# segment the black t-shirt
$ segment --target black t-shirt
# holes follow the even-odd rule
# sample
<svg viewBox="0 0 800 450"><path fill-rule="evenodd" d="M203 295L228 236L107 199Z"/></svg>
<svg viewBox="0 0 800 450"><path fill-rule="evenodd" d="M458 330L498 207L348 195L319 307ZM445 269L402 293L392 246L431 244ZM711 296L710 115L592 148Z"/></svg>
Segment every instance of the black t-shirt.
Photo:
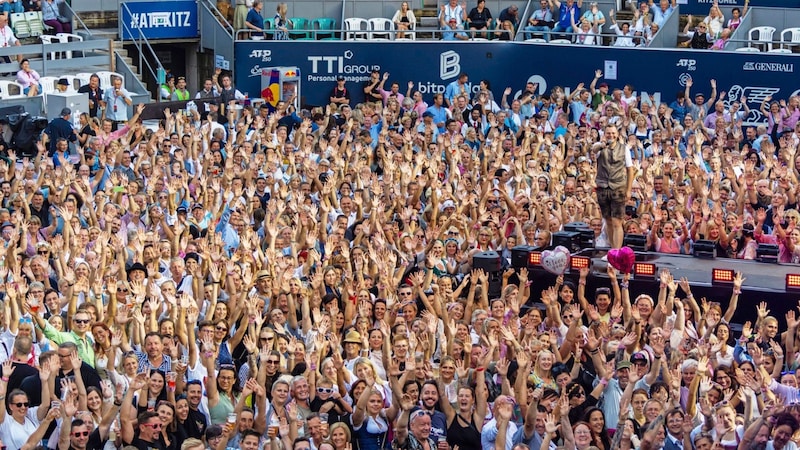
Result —
<svg viewBox="0 0 800 450"><path fill-rule="evenodd" d="M99 428L96 428L89 436L85 450L103 450L106 440L102 440L100 434ZM78 450L71 446L70 445L69 450Z"/></svg>
<svg viewBox="0 0 800 450"><path fill-rule="evenodd" d="M186 420L182 425L187 435L201 440L205 434L207 419L203 412L189 408L188 416Z"/></svg>
<svg viewBox="0 0 800 450"><path fill-rule="evenodd" d="M128 443L123 442L124 444L133 446L140 450L167 450L163 443L157 441L152 443L147 441L141 440L137 434L134 438L132 442Z"/></svg>
<svg viewBox="0 0 800 450"><path fill-rule="evenodd" d="M94 103L89 109L90 117L96 117L99 104L103 97L103 90L98 86L97 90L92 90L89 85L85 85L78 88L78 93L87 93L89 96L89 100Z"/></svg>
<svg viewBox="0 0 800 450"><path fill-rule="evenodd" d="M349 102L350 98L350 93L349 91L345 86L341 91L338 86L336 86L332 89L330 97L335 98L346 98Z"/></svg>
<svg viewBox="0 0 800 450"><path fill-rule="evenodd" d="M27 364L18 362L11 362L14 369L7 383L7 391L10 392L15 389L22 387L22 383L24 379L30 376L34 376L38 377L39 371L35 368Z"/></svg>
<svg viewBox="0 0 800 450"><path fill-rule="evenodd" d="M492 16L488 8L484 8L483 11L478 11L478 7L474 7L467 16L472 26L479 27L479 28L487 25L488 21L492 18Z"/></svg>

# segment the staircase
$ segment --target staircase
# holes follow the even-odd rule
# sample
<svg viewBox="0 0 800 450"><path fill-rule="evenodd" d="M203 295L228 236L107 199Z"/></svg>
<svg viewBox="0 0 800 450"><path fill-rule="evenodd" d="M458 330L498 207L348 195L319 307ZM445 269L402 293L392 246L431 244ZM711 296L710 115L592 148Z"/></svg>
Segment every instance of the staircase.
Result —
<svg viewBox="0 0 800 450"><path fill-rule="evenodd" d="M419 39L437 39L441 36L434 31L439 30L439 21L438 17L439 13L438 7L435 1L425 0L422 8L413 10L416 18L417 18L416 37Z"/></svg>

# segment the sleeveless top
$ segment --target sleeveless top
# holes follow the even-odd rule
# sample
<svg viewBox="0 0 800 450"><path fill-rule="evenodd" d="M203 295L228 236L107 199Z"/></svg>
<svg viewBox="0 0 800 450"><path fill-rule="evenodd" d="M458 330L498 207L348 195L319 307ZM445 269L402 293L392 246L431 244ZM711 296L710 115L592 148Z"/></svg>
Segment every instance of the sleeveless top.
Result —
<svg viewBox="0 0 800 450"><path fill-rule="evenodd" d="M209 416L211 424L222 424L226 423L228 415L234 411L234 403L232 403L230 397L220 391L219 396L219 402L213 407L209 407Z"/></svg>
<svg viewBox="0 0 800 450"><path fill-rule="evenodd" d="M389 448L390 441L388 438L388 425L382 417L382 424L370 416L366 416L360 427L354 429L355 438L354 441L356 450L380 450Z"/></svg>
<svg viewBox="0 0 800 450"><path fill-rule="evenodd" d="M451 448L457 446L462 450L481 450L481 434L474 423L474 419L471 415L469 420L465 420L460 414L456 413L455 418L447 430L447 441ZM464 426L462 422L468 422L468 425Z"/></svg>

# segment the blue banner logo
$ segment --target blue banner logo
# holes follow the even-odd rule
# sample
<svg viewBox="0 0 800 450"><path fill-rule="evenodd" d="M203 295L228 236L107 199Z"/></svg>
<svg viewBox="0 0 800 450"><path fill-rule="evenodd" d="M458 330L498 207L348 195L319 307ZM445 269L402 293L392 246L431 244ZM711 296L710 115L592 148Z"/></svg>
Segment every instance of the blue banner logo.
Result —
<svg viewBox="0 0 800 450"><path fill-rule="evenodd" d="M121 31L122 39L127 40L139 38L139 29L147 39L176 39L195 38L199 36L198 29L198 9L196 1L184 1L158 2L134 2L124 3L125 7L121 7L121 19L124 24Z"/></svg>

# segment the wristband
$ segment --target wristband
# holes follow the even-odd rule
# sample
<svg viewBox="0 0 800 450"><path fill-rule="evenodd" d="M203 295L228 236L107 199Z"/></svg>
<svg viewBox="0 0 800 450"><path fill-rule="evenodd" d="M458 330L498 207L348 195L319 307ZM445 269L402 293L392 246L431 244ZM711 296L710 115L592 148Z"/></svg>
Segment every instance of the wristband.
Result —
<svg viewBox="0 0 800 450"><path fill-rule="evenodd" d="M2 376L4 377L0 377L0 381L1 380L5 382L8 382L9 381L9 377Z"/></svg>
<svg viewBox="0 0 800 450"><path fill-rule="evenodd" d="M629 282L625 281L621 281L619 284L621 289L628 289L629 287Z"/></svg>
<svg viewBox="0 0 800 450"><path fill-rule="evenodd" d="M579 285L584 286L586 286L586 280L579 280Z"/></svg>
<svg viewBox="0 0 800 450"><path fill-rule="evenodd" d="M742 291L740 290L742 289L734 289L733 292L734 295L740 295Z"/></svg>
<svg viewBox="0 0 800 450"><path fill-rule="evenodd" d="M608 384L608 380L604 379L601 379L599 382L600 385L607 386Z"/></svg>

